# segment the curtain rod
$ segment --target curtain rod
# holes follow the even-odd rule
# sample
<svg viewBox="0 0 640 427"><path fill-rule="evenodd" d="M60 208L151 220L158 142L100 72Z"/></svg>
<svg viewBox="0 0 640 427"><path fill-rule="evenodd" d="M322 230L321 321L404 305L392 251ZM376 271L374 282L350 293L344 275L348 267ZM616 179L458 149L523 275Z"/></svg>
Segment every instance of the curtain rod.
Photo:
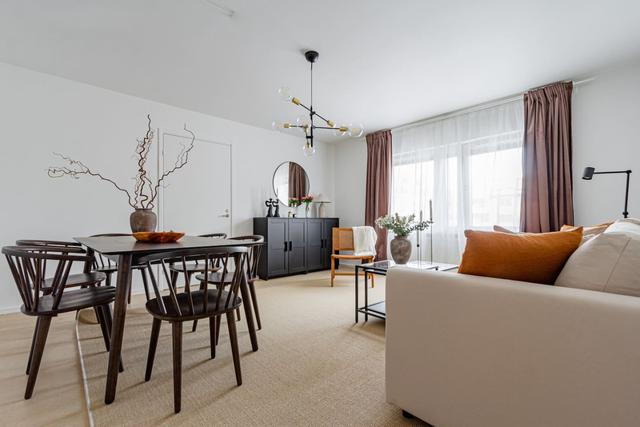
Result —
<svg viewBox="0 0 640 427"><path fill-rule="evenodd" d="M460 115L482 110L522 99L525 93L520 93L505 97L468 107L448 112L411 122L391 128L392 133L394 131L402 130L416 126ZM582 80L573 82L574 86L578 86L595 80L595 77L590 77ZM539 87L545 87L546 85Z"/></svg>

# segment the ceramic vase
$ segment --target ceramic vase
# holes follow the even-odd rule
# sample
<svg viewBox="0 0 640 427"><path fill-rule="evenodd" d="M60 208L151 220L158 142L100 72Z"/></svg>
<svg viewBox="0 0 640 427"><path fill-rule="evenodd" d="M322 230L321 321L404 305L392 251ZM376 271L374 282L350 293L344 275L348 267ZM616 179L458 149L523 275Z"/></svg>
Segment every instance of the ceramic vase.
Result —
<svg viewBox="0 0 640 427"><path fill-rule="evenodd" d="M390 245L390 249L391 255L395 263L400 265L405 264L409 261L411 255L412 249L412 245L410 241L407 237L400 237L396 236L391 240Z"/></svg>
<svg viewBox="0 0 640 427"><path fill-rule="evenodd" d="M136 209L130 216L130 223L131 229L133 233L140 232L152 232L156 230L157 222L157 217L155 213L150 209Z"/></svg>

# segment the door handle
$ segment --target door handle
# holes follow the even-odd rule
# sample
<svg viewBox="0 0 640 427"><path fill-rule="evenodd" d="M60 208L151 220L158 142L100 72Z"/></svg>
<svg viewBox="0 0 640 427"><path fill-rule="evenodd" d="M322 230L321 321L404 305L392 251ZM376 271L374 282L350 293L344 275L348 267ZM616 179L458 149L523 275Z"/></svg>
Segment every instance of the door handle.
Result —
<svg viewBox="0 0 640 427"><path fill-rule="evenodd" d="M289 241L289 251L292 251L292 241Z"/></svg>
<svg viewBox="0 0 640 427"><path fill-rule="evenodd" d="M288 248L288 243L286 240L284 243L284 251L287 252Z"/></svg>

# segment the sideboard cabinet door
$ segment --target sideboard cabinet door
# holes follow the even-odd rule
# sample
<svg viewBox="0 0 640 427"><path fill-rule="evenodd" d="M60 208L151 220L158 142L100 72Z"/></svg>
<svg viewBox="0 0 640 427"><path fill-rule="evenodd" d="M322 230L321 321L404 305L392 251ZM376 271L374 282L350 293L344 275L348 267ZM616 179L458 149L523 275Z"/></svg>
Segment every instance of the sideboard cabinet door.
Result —
<svg viewBox="0 0 640 427"><path fill-rule="evenodd" d="M324 233L324 219L312 218L307 220L307 263L308 271L313 271L325 269L325 262Z"/></svg>
<svg viewBox="0 0 640 427"><path fill-rule="evenodd" d="M307 262L306 233L306 219L289 219L288 240L289 238L288 259L289 274L299 273L307 271L306 260Z"/></svg>
<svg viewBox="0 0 640 427"><path fill-rule="evenodd" d="M267 220L267 261L268 277L284 275L288 274L289 270L288 245L289 238L288 233L288 220L284 218L280 219L275 218Z"/></svg>

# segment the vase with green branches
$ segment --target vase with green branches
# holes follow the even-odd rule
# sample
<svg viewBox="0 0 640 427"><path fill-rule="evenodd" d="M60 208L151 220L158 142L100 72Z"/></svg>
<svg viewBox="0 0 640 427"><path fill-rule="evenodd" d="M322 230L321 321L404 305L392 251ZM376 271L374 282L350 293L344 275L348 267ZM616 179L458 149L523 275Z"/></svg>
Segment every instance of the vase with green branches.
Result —
<svg viewBox="0 0 640 427"><path fill-rule="evenodd" d="M431 225L431 221L416 221L415 215L401 216L397 213L393 215L386 215L376 219L375 224L380 228L393 232L394 236L390 243L390 250L393 260L398 264L406 264L410 258L412 250L412 245L407 236L414 231L422 231L427 229Z"/></svg>

